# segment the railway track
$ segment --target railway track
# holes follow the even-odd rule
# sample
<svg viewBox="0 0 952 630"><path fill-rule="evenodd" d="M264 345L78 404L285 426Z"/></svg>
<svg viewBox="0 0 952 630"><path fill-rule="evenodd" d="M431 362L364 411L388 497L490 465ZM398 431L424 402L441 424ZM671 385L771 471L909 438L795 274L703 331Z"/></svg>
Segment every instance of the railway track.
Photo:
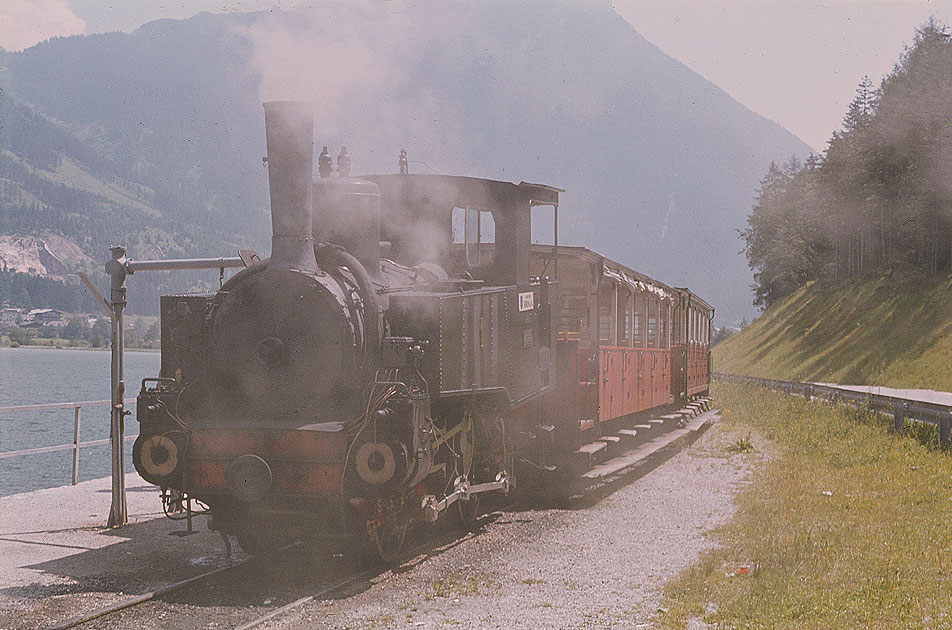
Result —
<svg viewBox="0 0 952 630"><path fill-rule="evenodd" d="M54 625L49 629L86 628L149 627L149 620L163 627L188 628L222 627L250 630L311 602L359 592L391 567L381 565L360 568L352 555L308 547L306 543L296 543L280 550L233 563L76 616ZM674 450L692 441L709 425L713 412L705 412L709 405L705 400L635 429L622 429L626 443L603 436L604 446L582 447L577 455L582 459L580 492L571 498L570 507L585 507L662 462ZM460 530L450 530L445 527L432 528L399 555L402 561L452 545L461 544L479 533L460 534ZM481 517L482 526L504 511L519 509L528 499L516 497L497 505L497 511ZM644 436L652 430L659 434L651 438ZM641 430L641 439L631 442Z"/></svg>
<svg viewBox="0 0 952 630"><path fill-rule="evenodd" d="M296 543L276 552L253 557L155 589L73 617L47 628L54 630L85 628L149 627L151 621L162 627L187 628L223 627L245 630L257 627L311 601L330 597L339 593L357 592L375 577L392 568L382 565L359 567L352 555L308 549L305 543ZM402 560L467 540L475 534L460 535L460 531L443 528L426 536L416 545L407 548L401 555ZM518 505L511 501L503 508L512 509Z"/></svg>

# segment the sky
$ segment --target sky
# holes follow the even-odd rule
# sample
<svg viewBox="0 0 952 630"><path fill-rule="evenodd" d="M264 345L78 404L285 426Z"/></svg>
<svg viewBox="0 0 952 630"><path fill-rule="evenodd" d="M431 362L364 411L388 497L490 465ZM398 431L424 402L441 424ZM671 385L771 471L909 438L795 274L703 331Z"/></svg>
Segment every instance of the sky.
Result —
<svg viewBox="0 0 952 630"><path fill-rule="evenodd" d="M916 30L931 14L952 25L952 0L612 0L616 11L633 25L648 41L711 81L747 107L782 125L820 152L839 125L860 80L867 74L876 84L891 69ZM119 30L129 32L146 22L161 18L185 19L201 11L235 12L343 1L339 0L109 0L2 0L0 7L0 46L8 50L20 50L50 37ZM414 0L383 0L397 4Z"/></svg>

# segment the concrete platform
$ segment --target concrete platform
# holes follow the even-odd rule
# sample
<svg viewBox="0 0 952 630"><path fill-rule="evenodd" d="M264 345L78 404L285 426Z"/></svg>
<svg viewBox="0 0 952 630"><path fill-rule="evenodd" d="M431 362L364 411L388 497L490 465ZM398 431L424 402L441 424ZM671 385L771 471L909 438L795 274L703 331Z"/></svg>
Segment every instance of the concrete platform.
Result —
<svg viewBox="0 0 952 630"><path fill-rule="evenodd" d="M109 478L87 481L80 484L0 497L0 628L44 627L117 600L229 564L220 536L207 530L205 517L194 518L195 535L181 537L173 534L186 531L186 523L169 520L162 514L158 488L149 484L133 473L127 473L127 507L130 523L124 527L113 529L105 528L111 500L111 482Z"/></svg>

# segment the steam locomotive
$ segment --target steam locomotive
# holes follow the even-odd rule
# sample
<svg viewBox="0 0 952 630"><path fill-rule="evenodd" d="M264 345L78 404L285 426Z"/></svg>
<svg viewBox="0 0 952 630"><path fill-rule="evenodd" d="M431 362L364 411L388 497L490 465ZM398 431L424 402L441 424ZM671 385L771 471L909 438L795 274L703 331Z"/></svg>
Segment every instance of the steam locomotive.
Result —
<svg viewBox="0 0 952 630"><path fill-rule="evenodd" d="M145 379L136 405L140 431L133 450L133 463L143 479L160 486L167 513L198 502L208 510L210 528L235 537L245 550L254 554L318 531L324 538L362 536L385 561L397 555L413 521L435 522L448 514L464 525L474 524L486 493L508 493L517 479L560 488L579 472L579 447L641 416L706 391L709 371L708 326L713 308L686 289L672 289L585 249L557 246L559 188L454 176L409 174L404 153L398 174L350 178L347 150L338 155L337 178L326 146L318 159L318 177L313 177L313 115L309 105L297 102L264 103L273 239L270 259L247 255L246 266L213 294L162 296L161 301L161 369L158 379ZM554 245L530 244L541 217L552 219Z"/></svg>

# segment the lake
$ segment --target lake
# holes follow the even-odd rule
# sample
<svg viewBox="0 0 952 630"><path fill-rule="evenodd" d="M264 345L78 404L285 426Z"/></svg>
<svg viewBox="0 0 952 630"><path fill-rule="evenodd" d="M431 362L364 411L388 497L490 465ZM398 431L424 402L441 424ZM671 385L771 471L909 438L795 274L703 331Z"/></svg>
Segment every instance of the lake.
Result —
<svg viewBox="0 0 952 630"><path fill-rule="evenodd" d="M39 348L14 348L0 347L0 407L5 406L110 399L110 352L106 350L74 350ZM60 409L34 412L11 412L0 415L0 452L71 443L73 439L73 409ZM0 459L0 496L55 486L68 485L71 480L72 451ZM142 378L158 376L160 353L125 351L126 397L137 396ZM111 475L110 445L80 449L80 481ZM82 408L81 441L109 438L109 405ZM126 435L138 434L134 404L128 409L134 413L126 418ZM134 470L131 461L132 440L126 440L126 471Z"/></svg>

